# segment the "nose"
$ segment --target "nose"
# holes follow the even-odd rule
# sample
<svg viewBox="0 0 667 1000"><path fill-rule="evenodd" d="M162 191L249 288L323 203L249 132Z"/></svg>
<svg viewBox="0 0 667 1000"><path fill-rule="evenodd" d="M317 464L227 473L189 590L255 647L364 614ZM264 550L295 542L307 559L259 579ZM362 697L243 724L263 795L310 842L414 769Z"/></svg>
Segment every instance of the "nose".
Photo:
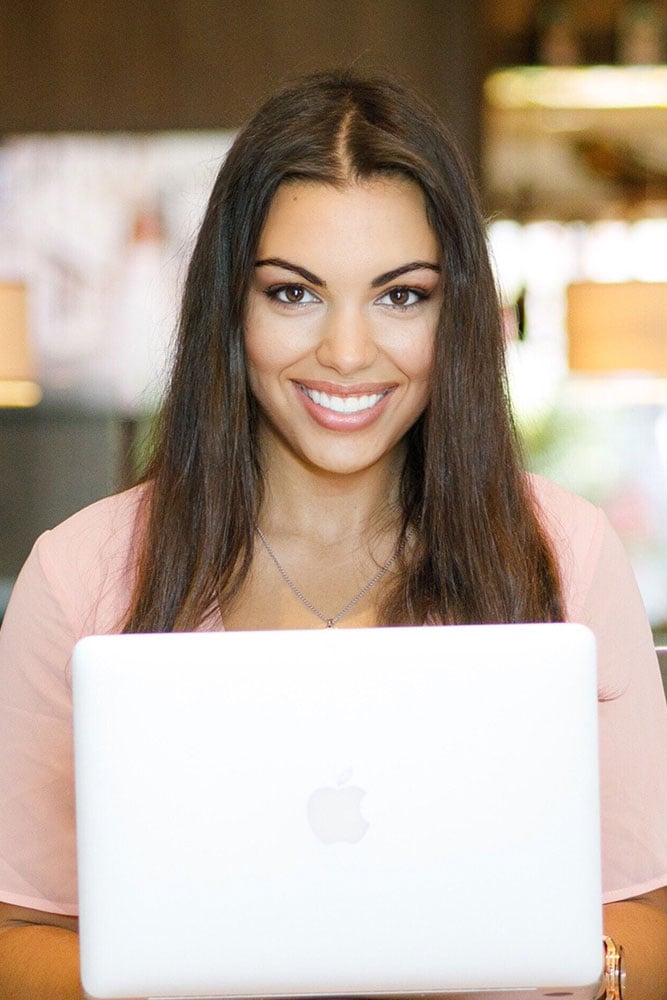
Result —
<svg viewBox="0 0 667 1000"><path fill-rule="evenodd" d="M333 369L343 375L349 375L368 368L376 358L378 351L369 319L361 311L351 307L346 309L333 309L326 316L315 355L322 366Z"/></svg>

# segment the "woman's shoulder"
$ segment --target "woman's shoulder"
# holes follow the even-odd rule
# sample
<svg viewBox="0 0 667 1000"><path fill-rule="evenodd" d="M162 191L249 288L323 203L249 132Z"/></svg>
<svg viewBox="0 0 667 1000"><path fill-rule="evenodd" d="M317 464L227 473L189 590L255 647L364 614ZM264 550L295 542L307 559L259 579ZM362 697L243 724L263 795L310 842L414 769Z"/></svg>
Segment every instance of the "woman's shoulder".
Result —
<svg viewBox="0 0 667 1000"><path fill-rule="evenodd" d="M123 545L134 532L137 526L137 519L144 508L147 495L147 487L143 484L119 493L102 498L79 510L54 527L44 532L38 541L42 542L50 548L55 547L70 551L72 547L81 552L89 547L94 549L112 543Z"/></svg>
<svg viewBox="0 0 667 1000"><path fill-rule="evenodd" d="M91 614L98 628L107 619L112 620L125 608L132 585L136 558L140 548L140 536L148 490L142 485L97 501L75 513L53 528L44 532L37 540L23 570L24 575L42 585L82 622Z"/></svg>
<svg viewBox="0 0 667 1000"><path fill-rule="evenodd" d="M96 560L105 554L109 558L114 552L119 556L126 552L139 525L144 507L147 493L146 487L142 485L104 498L81 509L56 526L46 531L37 539L36 546L41 553L57 557L59 561L85 563L91 559Z"/></svg>
<svg viewBox="0 0 667 1000"><path fill-rule="evenodd" d="M650 638L650 629L630 560L622 541L602 509L589 501L541 477L531 477L532 490L540 519L552 543L559 565L568 619L589 624L596 633L601 647L619 646L621 639L616 635L613 641L607 640L621 621L626 637L638 635L645 646ZM618 663L613 671L609 665L615 658L610 648L603 658L602 688L616 690L622 687L628 663ZM648 644L652 656L652 640Z"/></svg>
<svg viewBox="0 0 667 1000"><path fill-rule="evenodd" d="M583 497L566 489L545 477L529 474L528 481L540 521L550 540L559 564L566 602L570 616L579 619L590 595L593 582L602 559L607 562L607 554L613 554L615 563L619 558L623 563L627 560L620 542L602 509Z"/></svg>
<svg viewBox="0 0 667 1000"><path fill-rule="evenodd" d="M602 543L604 536L613 532L603 510L587 499L571 491L544 477L533 474L527 474L527 482L542 524L549 536L561 560L573 557L577 560L594 558Z"/></svg>
<svg viewBox="0 0 667 1000"><path fill-rule="evenodd" d="M541 512L565 523L593 523L598 519L602 512L600 508L585 498L565 488L553 481L535 473L526 473L526 478L531 492Z"/></svg>

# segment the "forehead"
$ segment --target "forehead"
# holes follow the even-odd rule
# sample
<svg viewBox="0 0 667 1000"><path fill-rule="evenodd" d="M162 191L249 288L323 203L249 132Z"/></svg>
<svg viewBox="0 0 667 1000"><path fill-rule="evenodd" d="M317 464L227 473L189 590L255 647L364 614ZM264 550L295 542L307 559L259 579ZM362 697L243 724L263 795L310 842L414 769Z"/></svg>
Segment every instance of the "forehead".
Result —
<svg viewBox="0 0 667 1000"><path fill-rule="evenodd" d="M428 220L424 195L418 184L406 178L389 176L361 180L342 186L300 180L284 182L278 189L271 204L260 238L259 256L272 256L291 247L293 253L325 255L343 247L350 253L357 251L383 253L395 251L399 256L406 254L439 258L437 240Z"/></svg>

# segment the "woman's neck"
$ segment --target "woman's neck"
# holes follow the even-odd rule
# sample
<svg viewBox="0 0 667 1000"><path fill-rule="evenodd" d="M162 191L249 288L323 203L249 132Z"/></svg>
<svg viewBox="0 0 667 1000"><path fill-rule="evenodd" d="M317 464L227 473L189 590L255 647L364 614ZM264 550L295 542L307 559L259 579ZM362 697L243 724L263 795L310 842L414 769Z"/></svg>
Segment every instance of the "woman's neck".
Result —
<svg viewBox="0 0 667 1000"><path fill-rule="evenodd" d="M311 538L327 546L345 539L367 540L370 534L395 529L399 506L399 485L405 450L397 449L383 461L363 470L348 474L337 474L309 466L288 450L272 448L269 460L265 462L265 488L259 523L267 533Z"/></svg>

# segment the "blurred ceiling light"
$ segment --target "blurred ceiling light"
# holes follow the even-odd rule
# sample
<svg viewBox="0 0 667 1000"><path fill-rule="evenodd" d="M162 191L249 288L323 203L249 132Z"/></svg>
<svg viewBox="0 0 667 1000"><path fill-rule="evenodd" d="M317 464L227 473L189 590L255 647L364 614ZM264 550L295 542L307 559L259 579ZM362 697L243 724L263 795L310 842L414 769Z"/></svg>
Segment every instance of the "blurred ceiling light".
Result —
<svg viewBox="0 0 667 1000"><path fill-rule="evenodd" d="M637 275L633 270L633 256L631 250L632 227L625 221L616 219L605 219L591 223L582 234L580 254L581 258L581 277L596 282L625 282L640 277L646 281L647 275Z"/></svg>
<svg viewBox="0 0 667 1000"><path fill-rule="evenodd" d="M585 67L521 67L497 71L488 77L485 84L485 92L488 103L493 107L504 109L525 109L534 108L557 109L602 109L667 108L667 66L590 66Z"/></svg>
<svg viewBox="0 0 667 1000"><path fill-rule="evenodd" d="M35 405L41 401L42 393L36 381L29 343L27 289L22 283L0 283L0 407L27 407Z"/></svg>
<svg viewBox="0 0 667 1000"><path fill-rule="evenodd" d="M601 374L642 374L667 376L667 282L630 281L614 283L580 282L569 285L567 289L567 322L569 367L574 373Z"/></svg>
<svg viewBox="0 0 667 1000"><path fill-rule="evenodd" d="M667 254L664 250L667 246L667 218L646 218L635 222L630 229L630 252L633 265L633 277L643 281L663 282L667 281Z"/></svg>
<svg viewBox="0 0 667 1000"><path fill-rule="evenodd" d="M596 410L607 408L614 411L624 407L632 408L639 406L659 407L667 412L667 379L658 377L627 378L623 377L588 377L580 375L565 381L559 388L559 400L567 406L572 406L578 409L592 407Z"/></svg>

